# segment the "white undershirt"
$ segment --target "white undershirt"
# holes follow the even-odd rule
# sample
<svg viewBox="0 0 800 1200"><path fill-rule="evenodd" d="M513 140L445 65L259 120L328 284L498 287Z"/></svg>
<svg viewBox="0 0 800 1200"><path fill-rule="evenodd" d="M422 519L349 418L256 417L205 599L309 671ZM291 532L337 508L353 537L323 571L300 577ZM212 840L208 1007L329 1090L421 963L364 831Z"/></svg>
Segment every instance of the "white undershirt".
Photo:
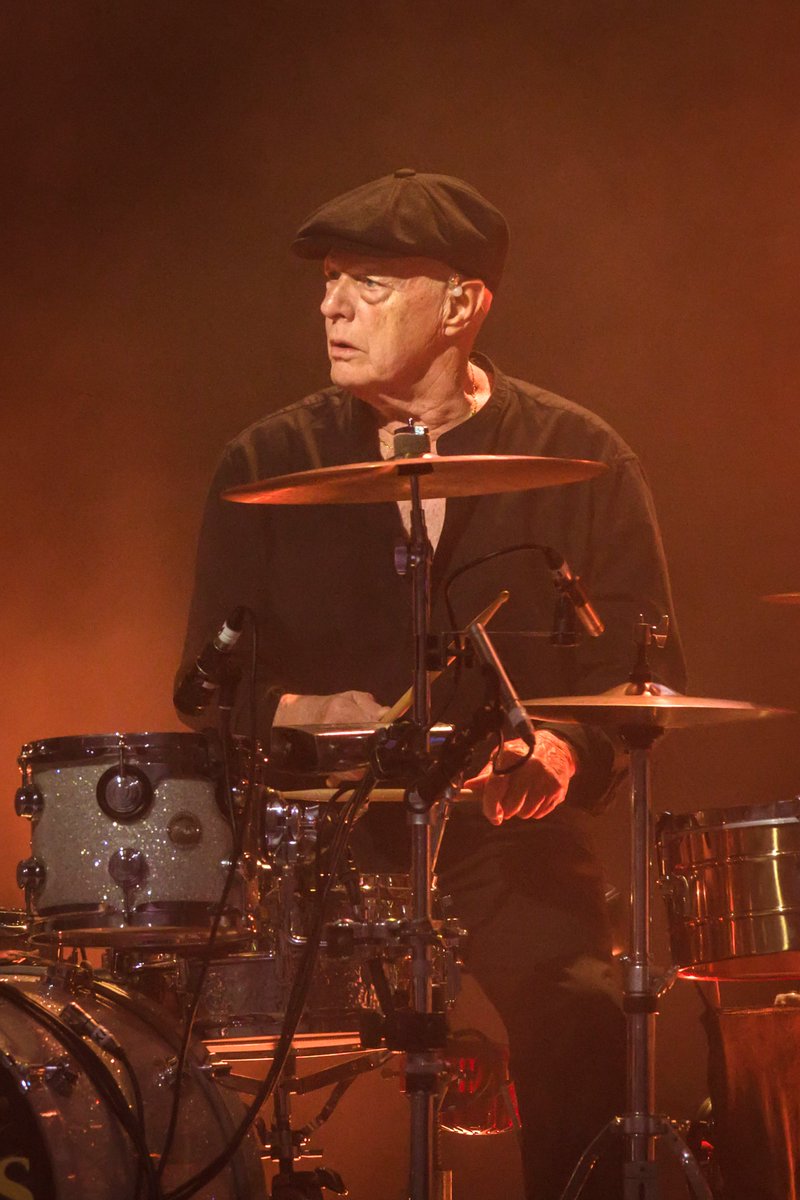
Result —
<svg viewBox="0 0 800 1200"><path fill-rule="evenodd" d="M445 518L446 498L437 498L423 499L422 504L429 541L434 551L438 546ZM383 426L379 431L380 452L383 459L387 460L393 456L393 432L404 427L400 422L391 426ZM397 500L397 504L406 534L410 536L411 526L411 500ZM431 452L436 454L436 438L430 438Z"/></svg>
<svg viewBox="0 0 800 1200"><path fill-rule="evenodd" d="M425 499L422 502L428 536L433 552L437 548L445 520L446 497ZM386 461L393 456L394 450L393 435L396 431L404 427L402 422L394 422L379 429L379 441L381 457ZM410 536L411 526L411 500L398 500L397 505L406 534ZM467 420L474 416L486 403L491 393L491 385L485 392L475 397L473 410L464 418ZM437 437L430 436L431 453L436 453ZM448 432L456 425L452 425L442 432ZM455 424L465 423L462 421Z"/></svg>

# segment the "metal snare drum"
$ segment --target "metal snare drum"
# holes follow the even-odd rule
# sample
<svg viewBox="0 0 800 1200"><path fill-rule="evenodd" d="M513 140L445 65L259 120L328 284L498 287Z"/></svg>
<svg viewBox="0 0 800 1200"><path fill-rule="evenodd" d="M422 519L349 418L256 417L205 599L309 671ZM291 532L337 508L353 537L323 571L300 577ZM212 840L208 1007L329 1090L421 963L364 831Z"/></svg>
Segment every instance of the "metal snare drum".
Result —
<svg viewBox="0 0 800 1200"><path fill-rule="evenodd" d="M305 952L306 936L315 898L303 889L295 891L293 878L288 898L279 885L262 901L257 948L213 958L208 964L194 1027L216 1061L272 1058L281 1034L294 979ZM292 1046L301 1056L335 1053L360 1048L361 1013L377 1008L377 1002L364 970L365 952L359 948L341 958L330 956L323 938L304 1009ZM136 955L128 951L117 956L116 976L176 1015L184 1013L197 984L203 961L178 947L175 953ZM410 916L410 892L408 876L359 876L361 896L360 913L364 920L375 923L398 923ZM405 950L388 948L385 958L386 980L395 995L407 991L411 983ZM330 921L346 921L354 912L343 888L336 888L331 896Z"/></svg>
<svg viewBox="0 0 800 1200"><path fill-rule="evenodd" d="M109 1070L133 1107L134 1095L128 1073L115 1058L84 1036L87 1058L79 1058L71 1048L63 1011L73 1002L110 1033L123 1048L141 1089L144 1124L151 1154L162 1148L172 1106L175 1060L181 1041L181 1028L147 1000L114 983L59 967L12 966L0 969L0 1155L0 1195L35 1200L128 1200L140 1194L137 1185L137 1159L131 1141L103 1096L101 1075ZM164 1176L165 1194L195 1173L223 1150L246 1111L235 1093L215 1082L203 1047L194 1039L191 1045L175 1140ZM259 1147L252 1132L242 1142L229 1165L196 1193L205 1200L261 1200L266 1194Z"/></svg>
<svg viewBox="0 0 800 1200"><path fill-rule="evenodd" d="M31 856L17 866L17 880L25 892L35 939L87 945L169 945L206 939L222 890L232 848L232 832L222 806L221 767L213 759L208 739L191 733L128 733L46 739L25 745L19 757L23 782L16 795L16 811L31 820ZM237 879L220 931L223 937L238 933L245 902Z"/></svg>
<svg viewBox="0 0 800 1200"><path fill-rule="evenodd" d="M661 880L666 902L673 959L685 977L725 979L760 979L800 978L800 797L771 804L712 809L692 814L661 814L656 828Z"/></svg>
<svg viewBox="0 0 800 1200"><path fill-rule="evenodd" d="M271 1055L281 1033L293 981L304 953L306 928L313 906L313 897L300 891L287 906L275 890L265 941L272 946L268 951L234 954L210 962L195 1026L213 1053L223 1043L233 1058L237 1048L248 1051L242 1057ZM300 1053L323 1053L358 1047L362 1011L377 1008L377 1002L364 971L365 953L357 951L343 958L330 957L323 938L307 999L292 1047ZM408 876L359 876L362 919L374 923L399 922L410 916L410 888ZM389 984L394 993L409 987L408 968L403 951L388 952L384 966ZM331 897L330 921L345 920L353 913L344 890L336 888ZM188 963L189 991L193 986L200 963Z"/></svg>

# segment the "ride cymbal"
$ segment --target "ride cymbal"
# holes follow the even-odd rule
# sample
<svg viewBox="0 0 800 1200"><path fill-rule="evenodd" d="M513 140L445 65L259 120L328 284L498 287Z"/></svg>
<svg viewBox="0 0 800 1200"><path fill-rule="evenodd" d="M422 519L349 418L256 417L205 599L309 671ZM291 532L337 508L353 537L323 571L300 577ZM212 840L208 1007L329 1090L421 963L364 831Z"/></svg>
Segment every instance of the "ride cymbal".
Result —
<svg viewBox="0 0 800 1200"><path fill-rule="evenodd" d="M508 455L426 455L375 462L362 462L321 468L274 477L229 489L222 493L224 499L240 503L277 505L367 503L411 499L411 476L419 478L421 499L504 493L590 480L607 469L605 464L590 460Z"/></svg>
<svg viewBox="0 0 800 1200"><path fill-rule="evenodd" d="M681 695L662 685L651 683L643 686L628 682L597 695L538 698L522 701L533 718L601 725L610 728L628 728L632 726L647 726L664 729L684 728L725 723L738 720L753 720L776 716L793 715L790 710L756 705L746 702Z"/></svg>

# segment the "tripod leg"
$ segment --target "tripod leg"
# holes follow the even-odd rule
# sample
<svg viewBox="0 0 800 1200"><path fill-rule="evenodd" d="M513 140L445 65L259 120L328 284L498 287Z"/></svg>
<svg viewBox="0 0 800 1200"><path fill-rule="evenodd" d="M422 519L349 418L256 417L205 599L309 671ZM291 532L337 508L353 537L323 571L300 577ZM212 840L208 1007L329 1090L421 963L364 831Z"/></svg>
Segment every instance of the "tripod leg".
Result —
<svg viewBox="0 0 800 1200"><path fill-rule="evenodd" d="M665 1122L665 1128L661 1131L666 1140L668 1147L679 1163L691 1194L697 1200L713 1200L713 1195L707 1182L703 1176L699 1165L690 1148L669 1122Z"/></svg>
<svg viewBox="0 0 800 1200"><path fill-rule="evenodd" d="M560 1200L577 1200L590 1177L593 1170L604 1154L613 1143L616 1137L622 1133L620 1118L613 1118L600 1132L587 1147L573 1170L562 1194Z"/></svg>

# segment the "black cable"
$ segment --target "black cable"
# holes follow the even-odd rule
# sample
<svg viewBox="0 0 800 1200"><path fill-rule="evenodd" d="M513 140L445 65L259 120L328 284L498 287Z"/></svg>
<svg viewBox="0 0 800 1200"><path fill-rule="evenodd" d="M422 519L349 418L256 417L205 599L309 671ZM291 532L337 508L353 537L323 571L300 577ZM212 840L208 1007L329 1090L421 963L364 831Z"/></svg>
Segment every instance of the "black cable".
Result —
<svg viewBox="0 0 800 1200"><path fill-rule="evenodd" d="M0 981L0 997L7 999L48 1030L78 1062L133 1144L139 1164L148 1182L148 1192L151 1200L163 1200L157 1176L144 1137L144 1132L112 1072L91 1046L64 1021L38 1002L7 982Z"/></svg>
<svg viewBox="0 0 800 1200"><path fill-rule="evenodd" d="M531 542L519 544L491 552L469 561L458 568L449 575L444 584L444 599L449 621L454 631L460 628L455 616L451 598L451 586L459 577L486 562L515 553L526 551L537 551L546 556L553 554L552 548L544 544Z"/></svg>
<svg viewBox="0 0 800 1200"><path fill-rule="evenodd" d="M305 950L290 993L281 1033L270 1070L236 1131L224 1151L196 1175L183 1183L168 1196L168 1200L187 1200L224 1168L234 1155L277 1083L283 1071L302 1012L313 975L313 971L323 930L326 903L335 875L331 872L319 894L317 910L312 928L307 937ZM357 810L363 788L359 788L347 807L349 811L343 814L340 829L349 830L348 816ZM332 869L343 848L344 840L341 835L331 854Z"/></svg>
<svg viewBox="0 0 800 1200"><path fill-rule="evenodd" d="M114 1055L121 1063L127 1074L133 1095L137 1120L142 1132L143 1141L147 1144L145 1113L143 1097L137 1074L130 1059L125 1051L120 1047L115 1050ZM134 1196L138 1200L141 1194L141 1188L145 1178L144 1165L140 1158L138 1165ZM158 1175L156 1174L156 1186L158 1186ZM152 1165L152 1160L148 1153L148 1158Z"/></svg>
<svg viewBox="0 0 800 1200"><path fill-rule="evenodd" d="M183 1081L195 1021L227 902L235 880L242 855L245 831L252 813L255 792L256 736L251 737L251 756L248 789L244 808L238 821L234 808L229 734L224 733L221 739L223 780L223 787L231 825L232 843L231 858L220 899L214 915L207 942L202 953L199 970L185 1015L183 1033L176 1066L175 1082L169 1119L157 1170L158 1178L162 1179L177 1130ZM255 682L258 647L258 631L254 613L248 608L242 606L242 613L249 618L251 625L250 703L249 710L251 734L255 735L257 720L255 693Z"/></svg>
<svg viewBox="0 0 800 1200"><path fill-rule="evenodd" d="M328 898L336 880L339 864L356 817L374 785L373 775L369 772L355 788L353 794L343 807L342 814L331 841L328 859L328 873L320 883L315 910L301 961L291 988L283 1024L270 1068L239 1126L223 1151L203 1169L167 1194L166 1200L187 1200L212 1179L230 1162L273 1091L284 1069L305 1004L312 979L325 922Z"/></svg>
<svg viewBox="0 0 800 1200"><path fill-rule="evenodd" d="M157 1175L162 1178L173 1143L178 1123L182 1086L196 1015L209 969L221 922L225 912L226 905L236 877L241 853L245 819L232 830L233 840L230 864L226 876L221 897L215 912L208 938L201 960L198 975L184 1019L183 1035L175 1069L175 1082L168 1125L161 1151ZM229 784L230 778L228 746L223 746L223 770L226 790L230 796ZM242 815L244 819L248 814L249 804Z"/></svg>

